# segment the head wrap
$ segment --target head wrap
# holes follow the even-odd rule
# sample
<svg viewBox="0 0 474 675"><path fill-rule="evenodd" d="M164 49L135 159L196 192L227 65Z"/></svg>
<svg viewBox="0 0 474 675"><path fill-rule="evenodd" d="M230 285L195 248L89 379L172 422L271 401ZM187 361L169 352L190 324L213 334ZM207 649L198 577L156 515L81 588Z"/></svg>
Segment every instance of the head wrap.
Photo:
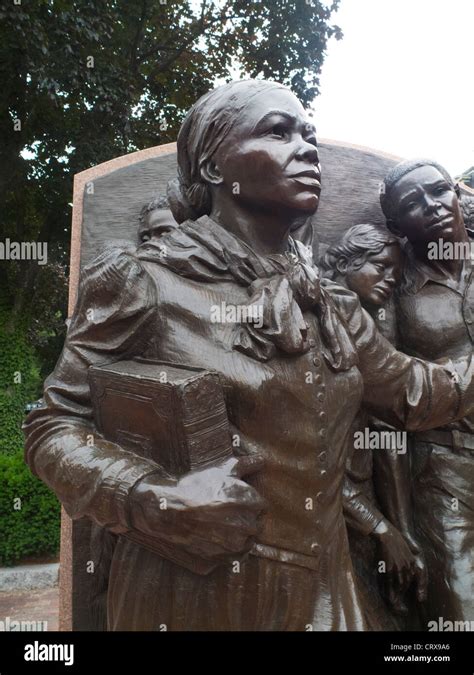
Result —
<svg viewBox="0 0 474 675"><path fill-rule="evenodd" d="M200 98L191 109L184 120L177 139L178 169L178 177L168 185L168 196L173 215L179 224L188 218L193 220L210 213L212 205L210 189L201 176L201 167L207 160L211 159L228 134L238 122L244 109L251 103L256 96L274 89L290 90L281 84L264 80L238 80L221 86L209 92Z"/></svg>

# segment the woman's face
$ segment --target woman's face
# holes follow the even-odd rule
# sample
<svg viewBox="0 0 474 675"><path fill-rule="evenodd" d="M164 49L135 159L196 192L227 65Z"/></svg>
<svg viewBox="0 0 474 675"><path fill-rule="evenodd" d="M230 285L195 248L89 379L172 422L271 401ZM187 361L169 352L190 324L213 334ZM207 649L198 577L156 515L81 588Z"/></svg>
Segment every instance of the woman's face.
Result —
<svg viewBox="0 0 474 675"><path fill-rule="evenodd" d="M402 261L400 247L395 243L384 247L379 254L370 255L366 262L358 269L348 269L345 275L345 280L348 288L358 294L362 304L368 304L374 306L380 306L386 303L391 296L395 287L400 282Z"/></svg>
<svg viewBox="0 0 474 675"><path fill-rule="evenodd" d="M397 234L407 237L412 244L424 244L440 238L458 240L464 235L464 225L457 194L454 188L434 166L426 165L411 171L400 179L393 188L391 197L396 209L395 224Z"/></svg>
<svg viewBox="0 0 474 675"><path fill-rule="evenodd" d="M282 89L275 89L255 97L216 154L214 160L223 179L222 189L243 205L266 211L279 213L283 210L311 214L317 209L320 191L320 167L314 126L310 122L301 104L293 94Z"/></svg>

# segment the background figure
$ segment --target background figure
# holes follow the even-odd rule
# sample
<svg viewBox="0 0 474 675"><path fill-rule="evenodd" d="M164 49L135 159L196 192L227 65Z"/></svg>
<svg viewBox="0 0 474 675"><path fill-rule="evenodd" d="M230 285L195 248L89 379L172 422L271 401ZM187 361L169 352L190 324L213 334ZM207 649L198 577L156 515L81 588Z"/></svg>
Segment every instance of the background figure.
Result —
<svg viewBox="0 0 474 675"><path fill-rule="evenodd" d="M471 248L459 201L459 190L445 169L433 161L415 160L401 163L392 169L385 179L381 196L381 204L390 230L399 237L406 237L407 264L400 287L395 296L400 349L411 355L431 360L445 360L472 351L474 336L474 290L472 277ZM432 620L474 620L474 416L470 416L433 431L415 433L412 462L415 520L425 552L429 577L428 600L423 609L423 628Z"/></svg>
<svg viewBox="0 0 474 675"><path fill-rule="evenodd" d="M178 226L170 209L170 205L166 195L157 195L145 206L141 210L139 218L138 239L139 243L143 243L156 238Z"/></svg>
<svg viewBox="0 0 474 675"><path fill-rule="evenodd" d="M91 528L91 558L94 562L95 572L91 577L89 593L90 597L90 611L95 616L94 624L98 630L107 630L107 597L110 569L117 540L117 535L93 522ZM167 196L158 194L154 196L148 204L144 205L140 212L138 231L138 244L159 238L163 234L178 226L172 215Z"/></svg>
<svg viewBox="0 0 474 675"><path fill-rule="evenodd" d="M387 491L397 503L397 508L409 511L410 488L406 457L401 457L397 449L380 449L373 451L368 447L353 449L347 460L347 472L344 487L344 514L349 527L350 547L354 565L364 586L362 590L371 614L377 613L379 625L387 630L399 627L400 619L394 617L380 596L380 578L379 561L385 561L387 566L385 590L392 607L398 614L407 612L403 596L416 573L419 584L423 582L424 571L416 567L417 562L409 546L398 529L393 524L385 511L380 509L380 501L388 506ZM399 241L389 231L371 224L360 224L350 228L339 242L329 247L320 261L320 267L324 275L357 293L363 306L375 320L379 329L394 343L394 322L386 319L392 294L401 277L403 260ZM354 424L354 432L367 428L381 430L383 425L361 410ZM377 494L383 495L381 500L377 500ZM374 462L376 480L374 485Z"/></svg>

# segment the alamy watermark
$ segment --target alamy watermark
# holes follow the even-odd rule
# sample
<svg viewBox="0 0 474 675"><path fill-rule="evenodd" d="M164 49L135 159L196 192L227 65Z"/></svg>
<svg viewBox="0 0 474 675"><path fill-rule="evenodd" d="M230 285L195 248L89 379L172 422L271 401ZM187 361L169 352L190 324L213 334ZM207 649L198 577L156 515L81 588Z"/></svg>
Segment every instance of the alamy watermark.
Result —
<svg viewBox="0 0 474 675"><path fill-rule="evenodd" d="M210 309L210 319L212 323L250 323L257 328L263 327L263 306L254 304L250 305L239 305L229 304L224 301L217 305L212 305Z"/></svg>
<svg viewBox="0 0 474 675"><path fill-rule="evenodd" d="M444 619L444 617L438 617L438 620L432 620L428 622L428 631L433 632L470 632L474 631L474 620L457 620L453 621Z"/></svg>
<svg viewBox="0 0 474 675"><path fill-rule="evenodd" d="M47 661L64 662L64 666L70 666L74 664L74 644L47 644L34 641L33 643L24 645L24 661Z"/></svg>
<svg viewBox="0 0 474 675"><path fill-rule="evenodd" d="M397 451L397 454L406 454L407 450L407 431L383 430L370 430L367 426L363 430L354 432L354 449L371 450L390 450Z"/></svg>
<svg viewBox="0 0 474 675"><path fill-rule="evenodd" d="M0 242L0 260L36 260L40 266L47 264L48 254L48 242L21 242L11 241L8 237L4 242Z"/></svg>
<svg viewBox="0 0 474 675"><path fill-rule="evenodd" d="M442 237L436 241L429 242L427 252L427 258L430 260L474 260L474 241L460 242L445 241Z"/></svg>
<svg viewBox="0 0 474 675"><path fill-rule="evenodd" d="M44 632L48 630L48 621L38 621L34 620L32 621L11 619L8 615L4 620L0 620L0 632L21 632L40 631Z"/></svg>

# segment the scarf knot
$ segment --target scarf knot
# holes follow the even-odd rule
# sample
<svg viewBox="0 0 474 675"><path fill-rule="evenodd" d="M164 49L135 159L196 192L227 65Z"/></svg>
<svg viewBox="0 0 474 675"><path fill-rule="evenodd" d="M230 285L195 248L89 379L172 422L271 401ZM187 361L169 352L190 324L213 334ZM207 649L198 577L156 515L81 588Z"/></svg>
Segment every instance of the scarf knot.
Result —
<svg viewBox="0 0 474 675"><path fill-rule="evenodd" d="M330 293L321 286L318 269L313 263L311 250L300 242L290 238L288 253L267 256L259 256L246 244L207 216L203 216L196 221L188 221L139 247L138 254L140 258L157 262L183 276L208 283L226 280L232 280L246 287L249 298L245 313L237 320L232 347L259 361L268 361L280 351L292 356L309 351L308 328L303 313L311 311L317 316L321 331L323 357L334 371L345 371L357 364L357 354L345 321L339 312ZM167 255L162 255L163 246Z"/></svg>

